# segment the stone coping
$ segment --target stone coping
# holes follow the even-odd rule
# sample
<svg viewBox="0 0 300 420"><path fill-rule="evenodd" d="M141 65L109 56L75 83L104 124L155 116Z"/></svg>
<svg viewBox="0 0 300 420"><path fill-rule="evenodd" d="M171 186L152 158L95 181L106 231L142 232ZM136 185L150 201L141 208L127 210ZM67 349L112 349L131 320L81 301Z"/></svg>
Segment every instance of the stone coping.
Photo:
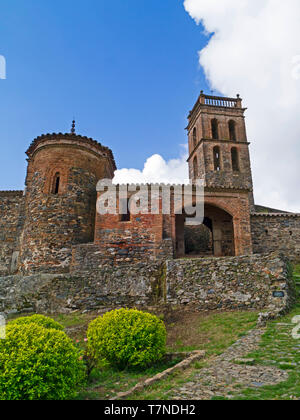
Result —
<svg viewBox="0 0 300 420"><path fill-rule="evenodd" d="M18 197L22 197L24 195L24 191L22 190L15 190L17 191L11 190L7 190L9 191L0 191L0 197L12 197L10 196Z"/></svg>
<svg viewBox="0 0 300 420"><path fill-rule="evenodd" d="M251 216L268 217L284 217L295 218L300 217L300 213L251 213Z"/></svg>
<svg viewBox="0 0 300 420"><path fill-rule="evenodd" d="M40 144L45 142L49 142L49 141L54 143L63 140L70 142L78 142L87 147L93 148L101 152L106 154L111 160L114 170L117 169L114 157L111 149L103 145L97 141L89 137L71 133L51 133L53 134L48 133L35 138L30 145L26 153L29 158L31 158Z"/></svg>

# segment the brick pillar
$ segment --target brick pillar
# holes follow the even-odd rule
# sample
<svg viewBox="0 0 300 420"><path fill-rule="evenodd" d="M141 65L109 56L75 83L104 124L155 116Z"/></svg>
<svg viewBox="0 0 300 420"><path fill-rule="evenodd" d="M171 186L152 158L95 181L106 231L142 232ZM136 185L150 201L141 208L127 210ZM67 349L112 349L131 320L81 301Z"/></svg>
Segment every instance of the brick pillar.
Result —
<svg viewBox="0 0 300 420"><path fill-rule="evenodd" d="M222 233L221 224L219 221L215 220L213 223L213 236L214 252L214 256L219 257L223 255L222 250Z"/></svg>
<svg viewBox="0 0 300 420"><path fill-rule="evenodd" d="M235 217L233 221L234 225L234 234L235 252L236 256L246 255L250 255L253 253L251 233L250 217L246 217L242 219Z"/></svg>
<svg viewBox="0 0 300 420"><path fill-rule="evenodd" d="M184 231L184 227L185 217L183 216L178 216L178 220L176 226L176 230L177 250L177 257L181 257L185 255L185 244Z"/></svg>

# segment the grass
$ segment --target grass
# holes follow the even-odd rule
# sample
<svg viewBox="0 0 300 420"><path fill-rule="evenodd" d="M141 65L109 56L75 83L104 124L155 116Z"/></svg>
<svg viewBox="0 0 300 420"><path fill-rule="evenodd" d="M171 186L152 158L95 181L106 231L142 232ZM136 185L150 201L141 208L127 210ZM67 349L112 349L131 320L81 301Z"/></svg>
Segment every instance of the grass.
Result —
<svg viewBox="0 0 300 420"><path fill-rule="evenodd" d="M146 370L141 371L137 370L129 370L119 371L108 366L104 367L101 369L94 369L90 378L88 387L79 394L77 398L79 400L105 400L114 396L118 393L127 391L141 381L151 377L175 365L179 360L167 363L160 363Z"/></svg>
<svg viewBox="0 0 300 420"><path fill-rule="evenodd" d="M221 354L229 347L256 325L258 313L254 312L235 311L231 312L213 313L204 315L202 314L192 317L193 321L190 325L186 323L182 326L172 326L177 331L181 331L183 335L179 335L177 339L170 348L174 351L189 351L197 349L202 349L206 350L206 357L203 361L195 363L188 371L175 374L147 389L143 392L130 397L130 399L143 400L168 400L173 389L181 386L192 379L195 373L209 364L215 356ZM191 335L191 331L193 334L193 340L199 344L185 346L184 337ZM173 336L172 327L168 335Z"/></svg>
<svg viewBox="0 0 300 420"><path fill-rule="evenodd" d="M208 356L221 354L241 336L242 336L256 325L258 312L234 311L232 312L219 312L206 315L200 314L193 319L193 323L185 324L180 329L178 325L175 329L177 337L169 347L171 351L182 351L205 350ZM192 344L186 344L188 337L194 341ZM169 335L173 335L172 328L169 328ZM193 333L191 337L191 329Z"/></svg>
<svg viewBox="0 0 300 420"><path fill-rule="evenodd" d="M167 344L169 352L201 350L206 350L206 356L204 360L196 363L187 371L171 375L167 379L156 384L141 393L135 395L129 399L146 400L169 400L173 388L178 388L190 381L199 370L212 364L215 356L221 354L239 338L245 335L256 325L257 317L257 312L242 311L197 313L184 311L178 309L163 314L168 334ZM243 388L237 384L236 390L230 399L241 400L281 400L300 399L300 341L292 338L291 332L295 325L291 322L293 317L300 314L300 293L298 302L288 315L275 321L269 322L261 343L259 349L245 357L255 360L255 364L270 365L286 370L289 374L289 379L285 382L278 385L252 389ZM108 366L93 371L87 388L80 393L77 399L99 400L114 397L117 393L127 391L141 381L150 377L172 366L174 363L162 363L142 372L131 370L120 372ZM98 315L94 313L84 314L74 313L72 314L54 316L55 320L62 324L71 338L82 343L85 337L88 323ZM300 292L300 264L294 268L294 279Z"/></svg>
<svg viewBox="0 0 300 420"><path fill-rule="evenodd" d="M231 345L242 335L255 326L257 319L257 313L247 312L229 312L227 313L217 313L209 314L189 313L181 314L178 318L178 313L171 315L172 324L167 323L168 335L168 351L188 351L206 349L208 358L214 355L222 353L225 349ZM127 371L120 373L108 368L108 370L98 373L96 380L99 384L98 393L98 398L107 398L119 392L123 392L134 386L140 381L156 374L172 366L163 364L144 372L140 372ZM167 399L167 395L174 387L183 385L188 379L189 374L182 373L172 375L166 380L160 383L141 394L133 398L149 400ZM205 366L205 362L196 362L193 367L193 370L197 371ZM95 395L88 394L89 398L95 399ZM177 317L174 323L174 315ZM79 397L83 397L87 394L83 394ZM193 335L191 338L191 331L193 331ZM175 332L177 335L174 341ZM154 392L157 388L158 393ZM189 344L185 345L188 340Z"/></svg>
<svg viewBox="0 0 300 420"><path fill-rule="evenodd" d="M202 313L185 311L179 310L168 311L164 315L158 314L165 322L167 329L167 346L168 352L188 352L196 350L205 350L208 356L220 354L240 337L255 326L257 319L258 312L241 311L213 312ZM61 315L51 316L58 322L63 325L70 337L75 340L81 341L85 338L88 325L97 315L93 313L86 314L75 313Z"/></svg>
<svg viewBox="0 0 300 420"><path fill-rule="evenodd" d="M297 264L294 268L294 278L296 283L300 283L300 263L298 266Z"/></svg>
<svg viewBox="0 0 300 420"><path fill-rule="evenodd" d="M285 370L289 373L289 377L287 381L274 386L268 386L257 389L248 388L240 390L237 394L233 395L233 399L238 400L300 400L300 340L294 339L292 335L292 330L296 325L291 322L295 316L300 315L300 264L294 268L294 278L296 282L298 291L298 300L292 311L287 315L275 321L269 322L267 328L266 332L263 337L258 350L246 356L254 359L256 364L270 366L274 366L280 369Z"/></svg>
<svg viewBox="0 0 300 420"><path fill-rule="evenodd" d="M74 313L72 314L60 314L56 316L54 316L55 320L65 327L66 328L79 327L83 326L85 327L90 320L94 318L94 316L87 315L87 314Z"/></svg>
<svg viewBox="0 0 300 420"><path fill-rule="evenodd" d="M257 313L241 311L208 313L197 313L180 310L169 311L164 314L157 314L164 318L168 331L167 346L169 352L179 352L206 349L207 359L221 353L241 336L254 327L257 319ZM83 400L101 400L110 398L121 392L125 392L135 386L138 382L151 377L174 365L174 363L162 363L142 372L131 370L120 372L108 366L93 371L87 388L79 394L78 399ZM75 313L71 314L54 316L55 320L59 322L65 327L68 334L73 340L79 341L79 345L84 346L83 341L85 337L88 323L98 315L94 314L84 314ZM138 399L165 399L169 391L175 386L180 386L187 380L190 373L185 372L178 375L174 374L167 379L140 395ZM206 361L194 363L192 370L197 371L205 366Z"/></svg>
<svg viewBox="0 0 300 420"><path fill-rule="evenodd" d="M192 366L192 371L196 372L204 367L209 359L220 354L240 337L246 333L255 326L257 318L257 312L235 311L229 312L201 313L184 311L180 308L163 314L158 314L166 324L168 334L167 341L167 352L186 352L205 349L207 358L202 362L197 362ZM139 382L155 375L173 366L176 362L161 363L145 371L127 370L121 372L105 365L100 369L93 369L87 388L78 395L77 400L106 400L120 392L126 392ZM81 314L76 312L69 314L59 314L50 316L63 325L68 335L83 349L85 345L84 340L89 322L99 316L95 313ZM189 378L192 372L188 371L183 373L170 375L168 379L160 383L134 398L138 399L153 400L167 399L169 392L175 387L183 385Z"/></svg>

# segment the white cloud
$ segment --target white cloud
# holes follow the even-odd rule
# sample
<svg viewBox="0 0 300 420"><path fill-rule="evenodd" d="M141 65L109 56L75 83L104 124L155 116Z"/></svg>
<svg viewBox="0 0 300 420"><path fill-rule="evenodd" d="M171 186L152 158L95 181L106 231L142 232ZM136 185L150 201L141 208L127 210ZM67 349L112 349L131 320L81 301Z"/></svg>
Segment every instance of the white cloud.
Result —
<svg viewBox="0 0 300 420"><path fill-rule="evenodd" d="M180 158L167 161L164 160L160 155L156 154L147 159L147 160L142 171L135 169L123 169L117 170L113 181L115 184L130 183L166 183L177 184L189 181L188 180L187 150L187 149L184 145L184 152Z"/></svg>
<svg viewBox="0 0 300 420"><path fill-rule="evenodd" d="M199 52L200 62L213 89L227 96L233 96L237 93L241 94L244 100L244 105L248 107L247 116L248 137L251 142L251 154L257 203L300 212L299 176L300 158L300 124L299 120L300 100L300 24L300 0L185 0L184 5L187 11L197 23L202 23L206 31L213 34L206 48Z"/></svg>
<svg viewBox="0 0 300 420"><path fill-rule="evenodd" d="M251 144L251 153L256 202L265 205L300 212L299 176L300 158L300 124L298 115L300 108L300 0L185 0L184 4L187 11L197 23L202 23L207 33L213 34L208 44L199 54L200 63L212 88L227 96L234 96L239 92L244 100L244 105L248 107L247 116L248 137ZM182 183L188 178L188 170L185 156L167 162L159 155L154 155L147 160L142 171L134 169L123 169L116 171L114 183L153 182Z"/></svg>
<svg viewBox="0 0 300 420"><path fill-rule="evenodd" d="M6 79L6 60L4 56L0 55L0 79Z"/></svg>

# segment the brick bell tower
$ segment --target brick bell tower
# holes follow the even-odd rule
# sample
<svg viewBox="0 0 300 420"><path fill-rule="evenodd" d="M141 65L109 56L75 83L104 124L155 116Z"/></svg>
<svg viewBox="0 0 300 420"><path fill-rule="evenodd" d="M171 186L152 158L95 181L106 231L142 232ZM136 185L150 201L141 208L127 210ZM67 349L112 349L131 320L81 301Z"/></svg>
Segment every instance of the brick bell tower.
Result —
<svg viewBox="0 0 300 420"><path fill-rule="evenodd" d="M242 100L237 94L237 98L228 98L204 95L203 90L188 118L189 170L190 180L203 179L205 187L205 222L212 231L214 244L214 255L218 256L227 255L243 255L252 253L252 246L250 224L250 212L254 209L253 187L249 148L249 143L247 138L244 113L247 109L242 107Z"/></svg>

